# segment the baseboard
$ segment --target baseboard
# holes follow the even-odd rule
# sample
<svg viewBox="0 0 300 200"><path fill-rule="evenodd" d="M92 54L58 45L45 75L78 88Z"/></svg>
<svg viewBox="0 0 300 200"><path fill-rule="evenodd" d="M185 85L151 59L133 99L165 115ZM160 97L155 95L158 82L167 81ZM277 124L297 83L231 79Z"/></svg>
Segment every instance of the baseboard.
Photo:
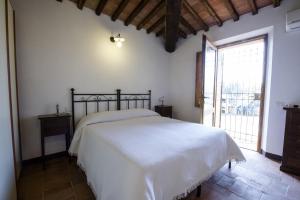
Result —
<svg viewBox="0 0 300 200"><path fill-rule="evenodd" d="M65 156L68 155L66 151L62 151L64 152L60 152L48 155L45 155L45 157L48 161L48 159L52 159ZM40 156L41 157L31 158L33 159L24 160L22 161L22 165L24 166L29 164L42 162L42 157Z"/></svg>
<svg viewBox="0 0 300 200"><path fill-rule="evenodd" d="M274 154L267 152L266 153L263 149L261 153L266 157L273 160L281 162L282 160L282 156Z"/></svg>

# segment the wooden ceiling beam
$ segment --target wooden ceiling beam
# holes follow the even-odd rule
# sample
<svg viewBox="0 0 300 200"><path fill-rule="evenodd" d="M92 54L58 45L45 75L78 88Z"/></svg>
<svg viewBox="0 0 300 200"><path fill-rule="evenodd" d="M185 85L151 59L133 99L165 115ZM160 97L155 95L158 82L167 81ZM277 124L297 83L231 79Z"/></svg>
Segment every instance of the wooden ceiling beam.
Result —
<svg viewBox="0 0 300 200"><path fill-rule="evenodd" d="M146 17L143 17L145 18L141 20L141 21L137 26L137 30L139 30L149 21L150 21L153 16L158 13L158 11L162 9L164 5L165 0L161 0L149 13Z"/></svg>
<svg viewBox="0 0 300 200"><path fill-rule="evenodd" d="M86 2L86 0L77 0L77 7L81 10L82 10Z"/></svg>
<svg viewBox="0 0 300 200"><path fill-rule="evenodd" d="M213 17L216 22L218 26L222 26L223 24L223 22L222 21L213 8L209 3L207 0L203 0L202 2L210 15Z"/></svg>
<svg viewBox="0 0 300 200"><path fill-rule="evenodd" d="M156 37L158 37L162 35L165 31L165 27L163 27L156 33Z"/></svg>
<svg viewBox="0 0 300 200"><path fill-rule="evenodd" d="M232 17L234 21L238 21L239 19L239 15L234 6L231 0L223 0L223 2L225 5L227 9Z"/></svg>
<svg viewBox="0 0 300 200"><path fill-rule="evenodd" d="M97 16L101 15L102 12L107 2L107 0L100 0L95 11L96 15L99 15Z"/></svg>
<svg viewBox="0 0 300 200"><path fill-rule="evenodd" d="M148 34L155 30L155 29L165 21L165 16L162 16L162 17L158 19L155 23L148 28L147 31Z"/></svg>
<svg viewBox="0 0 300 200"><path fill-rule="evenodd" d="M273 6L276 7L280 6L281 2L281 0L272 0L273 2Z"/></svg>
<svg viewBox="0 0 300 200"><path fill-rule="evenodd" d="M178 31L179 36L185 39L187 38L187 34L181 29L179 27L179 33Z"/></svg>
<svg viewBox="0 0 300 200"><path fill-rule="evenodd" d="M165 35L166 39L165 44L165 48L167 52L174 52L176 48L176 43L178 39L179 21L180 21L181 11L181 0L166 0L166 29Z"/></svg>
<svg viewBox="0 0 300 200"><path fill-rule="evenodd" d="M121 0L123 1L119 4L117 9L116 9L111 17L112 21L116 21L114 20L118 19L119 16L127 5L129 1L130 0Z"/></svg>
<svg viewBox="0 0 300 200"><path fill-rule="evenodd" d="M195 35L197 34L197 32L193 27L191 24L190 25L188 21L186 21L181 15L180 19L180 23L188 29Z"/></svg>
<svg viewBox="0 0 300 200"><path fill-rule="evenodd" d="M252 12L253 16L254 15L258 14L258 10L255 0L248 0L248 3L251 8Z"/></svg>
<svg viewBox="0 0 300 200"><path fill-rule="evenodd" d="M135 8L132 12L127 18L125 21L125 25L128 26L133 20L140 12L147 4L150 1L148 0L141 0L140 2Z"/></svg>
<svg viewBox="0 0 300 200"><path fill-rule="evenodd" d="M205 31L208 31L209 29L209 27L203 20L199 15L189 3L185 0L183 2L183 6L193 17Z"/></svg>

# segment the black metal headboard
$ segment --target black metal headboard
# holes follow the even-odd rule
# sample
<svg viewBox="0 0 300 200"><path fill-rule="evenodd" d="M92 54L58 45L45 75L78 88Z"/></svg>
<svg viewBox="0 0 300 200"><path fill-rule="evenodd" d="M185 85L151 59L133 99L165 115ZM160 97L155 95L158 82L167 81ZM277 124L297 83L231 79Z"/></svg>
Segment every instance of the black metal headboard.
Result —
<svg viewBox="0 0 300 200"><path fill-rule="evenodd" d="M94 104L96 108L93 112L99 112L101 103L105 105L106 103L106 111L115 110L130 109L131 107L136 108L145 108L147 105L147 108L151 110L151 90L148 90L148 93L121 93L121 89L117 89L115 93L103 93L105 94L97 93L75 93L75 89L73 88L71 89L72 111L72 119L73 133L75 129L75 104L83 104L86 116L89 112L89 104ZM122 105L124 106L125 103L125 108L123 107L122 109ZM114 104L114 106L111 105Z"/></svg>

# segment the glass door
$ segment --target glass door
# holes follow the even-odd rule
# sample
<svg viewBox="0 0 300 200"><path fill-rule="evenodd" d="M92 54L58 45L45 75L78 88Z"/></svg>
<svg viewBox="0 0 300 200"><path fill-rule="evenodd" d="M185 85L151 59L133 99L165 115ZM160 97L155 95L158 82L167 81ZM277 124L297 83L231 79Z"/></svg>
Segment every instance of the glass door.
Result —
<svg viewBox="0 0 300 200"><path fill-rule="evenodd" d="M216 78L217 54L217 49L212 43L208 41L207 37L203 34L202 53L202 71L203 76L202 78L203 82L202 91L200 97L200 101L201 117L200 121L205 125L210 126L215 126L216 103L215 97L216 95Z"/></svg>
<svg viewBox="0 0 300 200"><path fill-rule="evenodd" d="M254 150L260 150L262 126L264 98L267 43L267 36L261 36L231 43L216 47L203 34L202 52L197 53L196 66L196 81L195 106L200 108L200 122L205 125L210 126L220 127L226 130L239 145L241 147Z"/></svg>
<svg viewBox="0 0 300 200"><path fill-rule="evenodd" d="M253 150L260 150L262 121L262 114L264 102L264 89L266 50L266 37L264 36L259 37L246 40L241 43L224 46L219 48L218 52L219 56L219 68L223 69L222 80L221 105L221 110L219 126L227 131L227 132L237 143L241 147Z"/></svg>

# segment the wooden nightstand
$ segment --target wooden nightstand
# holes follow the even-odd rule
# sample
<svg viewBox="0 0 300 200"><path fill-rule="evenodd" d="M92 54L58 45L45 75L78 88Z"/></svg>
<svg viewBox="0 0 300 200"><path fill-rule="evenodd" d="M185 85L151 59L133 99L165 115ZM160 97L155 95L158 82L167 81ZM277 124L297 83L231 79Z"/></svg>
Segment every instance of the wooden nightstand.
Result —
<svg viewBox="0 0 300 200"><path fill-rule="evenodd" d="M158 105L156 106L155 107L155 112L159 113L161 116L166 117L172 118L172 106L162 105Z"/></svg>
<svg viewBox="0 0 300 200"><path fill-rule="evenodd" d="M68 113L64 113L59 115L54 114L46 115L42 115L38 116L39 121L40 119L41 129L41 148L42 154L43 168L45 168L45 137L52 136L61 135L65 135L66 145L66 151L68 150L70 143L70 119L71 115Z"/></svg>

